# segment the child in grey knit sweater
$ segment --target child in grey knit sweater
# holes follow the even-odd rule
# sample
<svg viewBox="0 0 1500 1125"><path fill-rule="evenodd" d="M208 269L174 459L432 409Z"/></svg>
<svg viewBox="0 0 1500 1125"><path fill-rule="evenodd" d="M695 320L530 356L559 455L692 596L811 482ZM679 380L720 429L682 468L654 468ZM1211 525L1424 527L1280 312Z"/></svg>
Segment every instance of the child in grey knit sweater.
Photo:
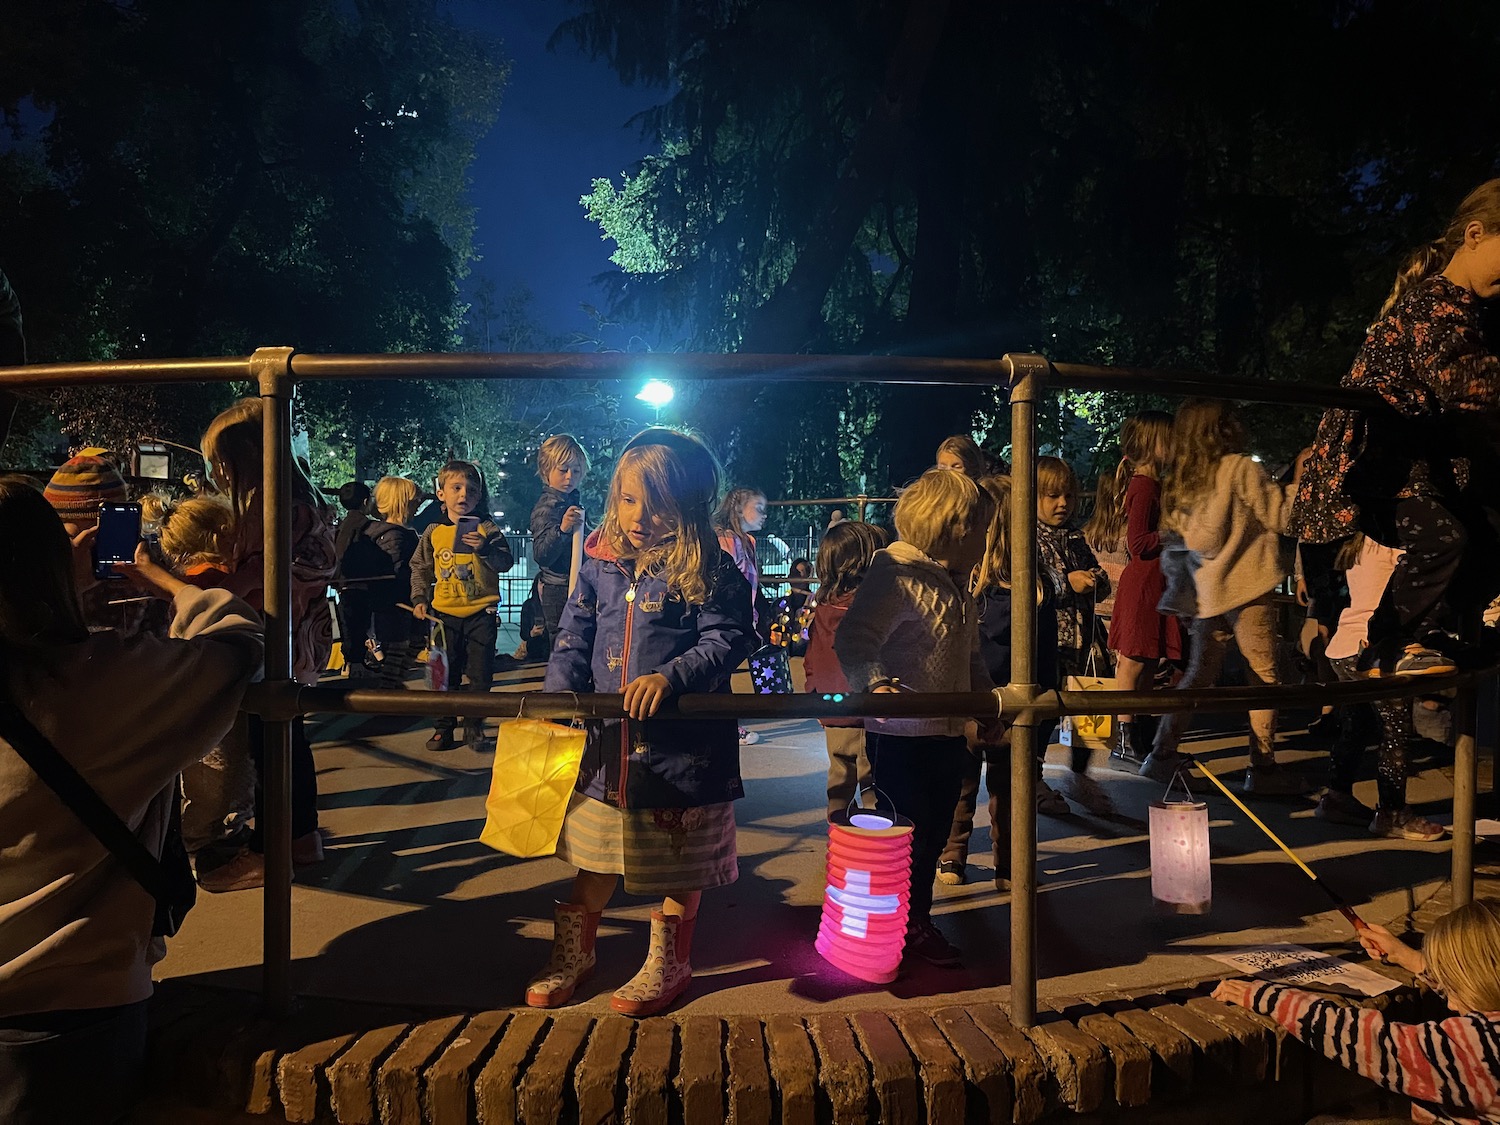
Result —
<svg viewBox="0 0 1500 1125"><path fill-rule="evenodd" d="M969 577L983 554L994 501L962 473L931 469L903 493L893 515L900 541L876 553L834 640L834 649L852 692L942 692L989 691L993 686L978 650L978 613L968 590ZM933 882L968 763L963 717L958 718L866 720L866 748L875 783L914 824L907 951L938 965L957 965L960 955L931 921Z"/></svg>

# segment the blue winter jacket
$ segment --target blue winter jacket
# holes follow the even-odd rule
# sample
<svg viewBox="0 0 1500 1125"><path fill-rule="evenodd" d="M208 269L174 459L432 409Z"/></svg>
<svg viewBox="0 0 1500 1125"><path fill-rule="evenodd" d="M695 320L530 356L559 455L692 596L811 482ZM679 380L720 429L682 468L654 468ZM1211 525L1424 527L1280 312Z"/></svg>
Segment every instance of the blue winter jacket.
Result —
<svg viewBox="0 0 1500 1125"><path fill-rule="evenodd" d="M545 691L617 692L638 676L659 672L670 682L674 695L690 692L730 692L730 675L755 646L748 585L731 558L721 551L705 604L690 607L656 575L635 576L632 560L611 558L601 547L597 530L588 537L578 582L565 607L545 679ZM738 729L735 719L685 720L656 718L638 722L626 719L590 721L576 790L584 795L629 808L687 808L721 803L742 797Z"/></svg>

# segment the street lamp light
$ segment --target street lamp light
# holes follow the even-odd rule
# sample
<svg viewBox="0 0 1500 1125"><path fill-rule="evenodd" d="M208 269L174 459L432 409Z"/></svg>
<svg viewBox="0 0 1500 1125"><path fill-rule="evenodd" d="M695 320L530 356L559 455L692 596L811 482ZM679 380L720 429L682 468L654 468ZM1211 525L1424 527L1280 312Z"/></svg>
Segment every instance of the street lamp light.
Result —
<svg viewBox="0 0 1500 1125"><path fill-rule="evenodd" d="M635 397L653 408L656 414L656 419L659 420L661 410L674 399L674 391L671 385L659 379L649 379Z"/></svg>

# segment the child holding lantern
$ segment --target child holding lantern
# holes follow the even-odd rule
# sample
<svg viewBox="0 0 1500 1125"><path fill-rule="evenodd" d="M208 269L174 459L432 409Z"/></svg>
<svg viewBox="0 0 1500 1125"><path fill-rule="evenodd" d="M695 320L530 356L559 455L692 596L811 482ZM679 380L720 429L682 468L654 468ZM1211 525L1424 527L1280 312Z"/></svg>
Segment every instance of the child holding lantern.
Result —
<svg viewBox="0 0 1500 1125"><path fill-rule="evenodd" d="M1380 926L1366 925L1358 934L1366 953L1412 972L1443 996L1456 1016L1420 1024L1392 1023L1379 1011L1348 1006L1303 990L1272 983L1235 979L1220 982L1213 997L1266 1015L1314 1049L1392 1091L1412 1099L1412 1119L1417 1122L1500 1121L1500 1001L1500 903L1480 898L1436 920L1420 951L1411 949Z"/></svg>
<svg viewBox="0 0 1500 1125"><path fill-rule="evenodd" d="M958 692L991 690L993 685L978 651L978 613L968 590L969 576L982 557L995 502L963 473L930 469L903 493L893 515L900 541L876 553L835 638L833 648L853 692ZM962 717L931 719L866 720L866 749L876 784L914 824L907 950L935 965L957 965L960 954L930 920L934 876L947 837L969 759Z"/></svg>

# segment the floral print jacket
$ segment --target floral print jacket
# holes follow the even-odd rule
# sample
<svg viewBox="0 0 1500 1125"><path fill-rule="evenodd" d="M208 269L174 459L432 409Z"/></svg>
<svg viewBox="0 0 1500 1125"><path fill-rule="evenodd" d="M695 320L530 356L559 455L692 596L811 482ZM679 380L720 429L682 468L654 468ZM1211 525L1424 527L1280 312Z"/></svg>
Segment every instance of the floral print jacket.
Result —
<svg viewBox="0 0 1500 1125"><path fill-rule="evenodd" d="M1491 460L1500 428L1500 361L1487 344L1479 320L1479 301L1472 292L1438 274L1419 283L1388 313L1370 327L1364 345L1342 386L1374 391L1389 409L1370 411L1335 408L1323 414L1293 509L1287 533L1303 541L1325 543L1343 539L1358 529L1360 497L1394 497L1451 492L1467 487L1476 459Z"/></svg>

